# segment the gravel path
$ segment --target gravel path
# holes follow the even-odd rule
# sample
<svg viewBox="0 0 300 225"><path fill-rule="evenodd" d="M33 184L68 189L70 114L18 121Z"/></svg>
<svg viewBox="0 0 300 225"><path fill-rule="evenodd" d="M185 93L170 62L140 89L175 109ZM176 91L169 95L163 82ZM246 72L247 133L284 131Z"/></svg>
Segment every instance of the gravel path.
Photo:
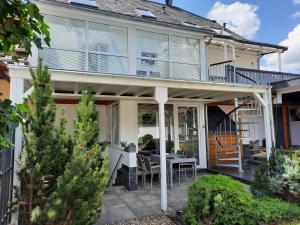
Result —
<svg viewBox="0 0 300 225"><path fill-rule="evenodd" d="M150 216L137 219L131 219L123 221L110 224L111 225L176 225L172 220L165 215L152 215L154 216Z"/></svg>

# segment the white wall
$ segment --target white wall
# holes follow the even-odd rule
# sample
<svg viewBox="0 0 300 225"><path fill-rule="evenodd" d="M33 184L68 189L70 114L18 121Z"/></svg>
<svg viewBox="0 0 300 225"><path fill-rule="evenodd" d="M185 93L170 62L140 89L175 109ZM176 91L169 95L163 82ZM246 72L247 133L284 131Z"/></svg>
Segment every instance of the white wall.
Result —
<svg viewBox="0 0 300 225"><path fill-rule="evenodd" d="M56 124L57 124L61 117L62 111L64 108L65 112L65 117L67 121L66 128L69 134L73 134L72 133L74 130L74 119L75 121L77 116L76 109L76 105L72 104L57 104L56 107ZM98 112L98 119L99 123L98 125L100 130L99 141L101 142L106 140L106 109L105 105L96 105L96 108Z"/></svg>
<svg viewBox="0 0 300 225"><path fill-rule="evenodd" d="M236 66L238 67L254 69L258 69L257 56L258 55L249 52L243 51L243 52L236 50ZM213 46L209 45L211 46L208 46L208 65L215 63L222 62L224 61L224 49L223 47L219 47ZM232 52L230 46L227 46L228 52L228 60L232 60Z"/></svg>
<svg viewBox="0 0 300 225"><path fill-rule="evenodd" d="M133 143L137 146L138 146L138 106L136 101L120 100L119 105L119 111L120 115L119 122L119 132L120 141L123 142L127 142L128 144Z"/></svg>

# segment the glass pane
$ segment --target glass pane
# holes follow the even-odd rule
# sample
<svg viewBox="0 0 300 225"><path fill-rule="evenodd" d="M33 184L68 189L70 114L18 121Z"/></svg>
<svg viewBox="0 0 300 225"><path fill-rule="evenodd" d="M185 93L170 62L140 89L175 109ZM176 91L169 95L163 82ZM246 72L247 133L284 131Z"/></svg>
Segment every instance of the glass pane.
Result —
<svg viewBox="0 0 300 225"><path fill-rule="evenodd" d="M156 77L163 78L168 78L169 76L169 64L168 62L164 62L148 59L137 59L137 75L140 76Z"/></svg>
<svg viewBox="0 0 300 225"><path fill-rule="evenodd" d="M200 73L201 73L199 65L193 65L178 63L172 63L172 78L184 79L189 80L200 80Z"/></svg>
<svg viewBox="0 0 300 225"><path fill-rule="evenodd" d="M185 38L181 37L171 36L171 57L172 61L177 62L185 62L191 64L200 64L200 41L195 39Z"/></svg>
<svg viewBox="0 0 300 225"><path fill-rule="evenodd" d="M139 151L143 151L146 154L151 154L155 153L159 154L159 138L160 140L159 131L159 123L158 106L149 104L138 104L138 133ZM174 151L174 138L173 133L174 129L173 124L173 107L170 105L165 105L165 128L166 148L166 152L170 153Z"/></svg>
<svg viewBox="0 0 300 225"><path fill-rule="evenodd" d="M112 106L112 143L115 144L119 144L119 105L116 104Z"/></svg>
<svg viewBox="0 0 300 225"><path fill-rule="evenodd" d="M197 112L197 108L195 107L179 107L178 110L179 129L179 133L180 151L186 154L188 152L192 152L195 154L195 158L199 161L199 153L198 132L198 127Z"/></svg>
<svg viewBox="0 0 300 225"><path fill-rule="evenodd" d="M39 51L39 56L43 58L44 59L44 63L50 68L57 69L72 70L76 70L81 71L85 69L85 54L80 52L69 51L61 50L49 49L45 48L45 49Z"/></svg>
<svg viewBox="0 0 300 225"><path fill-rule="evenodd" d="M122 55L126 56L127 54L127 42L128 44L127 37L127 29L125 28L114 26L108 25L89 22L88 27L88 47L90 51L96 51L100 53L110 53Z"/></svg>
<svg viewBox="0 0 300 225"><path fill-rule="evenodd" d="M51 38L51 48L67 49L72 50L81 50L85 49L85 23L84 21L66 18L54 16L45 16L46 22L49 25Z"/></svg>
<svg viewBox="0 0 300 225"><path fill-rule="evenodd" d="M90 53L89 56L88 63L89 61L89 66L88 70L92 72L110 73L117 74L127 74L128 72L128 59L124 57L111 56L107 55L96 54Z"/></svg>
<svg viewBox="0 0 300 225"><path fill-rule="evenodd" d="M152 58L164 60L168 60L169 59L168 40L168 35L161 34L150 32L141 31L137 31L136 49L137 51L137 58L147 57Z"/></svg>

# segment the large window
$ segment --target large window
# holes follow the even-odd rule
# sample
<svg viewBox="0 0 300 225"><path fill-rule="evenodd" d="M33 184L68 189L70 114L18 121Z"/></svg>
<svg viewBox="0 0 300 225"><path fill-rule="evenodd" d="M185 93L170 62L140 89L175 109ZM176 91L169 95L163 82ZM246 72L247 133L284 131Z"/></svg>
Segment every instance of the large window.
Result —
<svg viewBox="0 0 300 225"><path fill-rule="evenodd" d="M137 76L143 76L156 77L167 78L169 75L169 54L168 39L168 35L155 33L151 32L141 31L137 31L137 42L136 46L137 64Z"/></svg>
<svg viewBox="0 0 300 225"><path fill-rule="evenodd" d="M172 70L171 72L173 78L190 79L196 79L194 80L200 79L200 42L199 40L181 37L171 36L170 40L171 52L171 59L172 63L171 66Z"/></svg>
<svg viewBox="0 0 300 225"><path fill-rule="evenodd" d="M126 28L79 20L53 16L46 16L46 21L50 28L51 38L51 48L46 47L40 51L40 55L44 58L46 64L48 64L49 68L69 70L89 71L93 72L119 74L128 74L128 33Z"/></svg>
<svg viewBox="0 0 300 225"><path fill-rule="evenodd" d="M125 28L102 24L89 22L88 25L88 53L89 51L88 61L89 63L88 70L94 72L107 73L122 74L127 73L128 69L128 61L127 57L128 53L127 38L127 29Z"/></svg>
<svg viewBox="0 0 300 225"><path fill-rule="evenodd" d="M159 124L158 105L144 104L138 104L138 134L139 150L145 151L149 151L149 153L159 153ZM174 151L174 139L173 132L174 134L173 115L173 109L172 105L165 105L165 130L166 148L166 152L170 153Z"/></svg>
<svg viewBox="0 0 300 225"><path fill-rule="evenodd" d="M40 56L44 57L44 61L49 67L49 68L69 70L85 70L85 51L84 53L85 45L85 22L80 20L70 19L61 17L51 16L46 16L46 21L49 26L51 37L51 48L45 47L40 52Z"/></svg>

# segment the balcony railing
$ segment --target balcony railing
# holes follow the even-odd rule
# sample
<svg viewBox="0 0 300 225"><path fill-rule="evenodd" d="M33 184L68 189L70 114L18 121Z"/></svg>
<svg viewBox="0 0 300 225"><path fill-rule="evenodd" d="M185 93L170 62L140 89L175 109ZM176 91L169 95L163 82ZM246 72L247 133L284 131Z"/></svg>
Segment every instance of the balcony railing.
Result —
<svg viewBox="0 0 300 225"><path fill-rule="evenodd" d="M209 80L214 81L234 83L247 84L269 85L272 83L280 81L288 80L296 78L300 78L299 74L286 73L282 72L268 71L251 69L241 68L235 67L235 62L231 61L218 62L220 63L211 64L209 68Z"/></svg>

